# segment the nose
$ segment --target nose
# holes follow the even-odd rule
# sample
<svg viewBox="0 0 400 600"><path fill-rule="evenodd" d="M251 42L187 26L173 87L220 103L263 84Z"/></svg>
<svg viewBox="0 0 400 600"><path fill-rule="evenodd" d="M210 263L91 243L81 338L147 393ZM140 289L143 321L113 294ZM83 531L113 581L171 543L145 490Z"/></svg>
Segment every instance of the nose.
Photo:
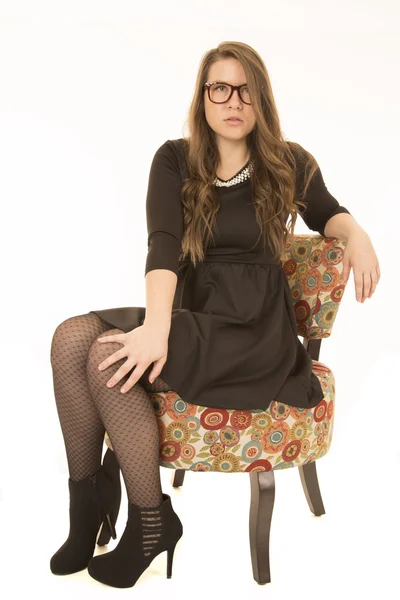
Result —
<svg viewBox="0 0 400 600"><path fill-rule="evenodd" d="M230 102L233 102L235 98L235 93L237 97L237 101L238 99L239 103L242 103L242 101L240 97L239 90L240 89L235 89L232 94L230 100Z"/></svg>

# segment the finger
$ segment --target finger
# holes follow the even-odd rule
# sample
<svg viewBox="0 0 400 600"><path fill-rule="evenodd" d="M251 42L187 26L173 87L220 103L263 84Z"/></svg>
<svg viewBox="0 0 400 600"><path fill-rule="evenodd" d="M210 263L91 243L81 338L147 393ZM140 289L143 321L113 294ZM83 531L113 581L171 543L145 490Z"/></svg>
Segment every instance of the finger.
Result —
<svg viewBox="0 0 400 600"><path fill-rule="evenodd" d="M369 294L371 286L371 277L370 273L366 272L364 275L363 280L364 278L364 286L362 302L364 302L369 296Z"/></svg>
<svg viewBox="0 0 400 600"><path fill-rule="evenodd" d="M153 383L155 379L160 373L161 372L155 372L155 371L150 374L148 379L150 383Z"/></svg>
<svg viewBox="0 0 400 600"><path fill-rule="evenodd" d="M107 387L114 387L132 368L133 364L134 364L132 360L130 361L127 360L115 373L111 379L106 383Z"/></svg>
<svg viewBox="0 0 400 600"><path fill-rule="evenodd" d="M361 301L362 296L363 282L362 274L358 274L360 273L358 271L354 276L356 293L356 297L357 301Z"/></svg>
<svg viewBox="0 0 400 600"><path fill-rule="evenodd" d="M148 380L149 380L150 383L153 383L155 379L160 373L161 372L157 372L153 371L149 376Z"/></svg>
<svg viewBox="0 0 400 600"><path fill-rule="evenodd" d="M128 355L126 353L125 347L117 351L111 355L101 363L97 366L99 370L103 370L105 369L116 362L116 361L121 359Z"/></svg>
<svg viewBox="0 0 400 600"><path fill-rule="evenodd" d="M154 382L155 378L159 376L164 366L165 362L165 361L161 364L162 363L158 364L156 362L149 376L149 382L152 383Z"/></svg>
<svg viewBox="0 0 400 600"><path fill-rule="evenodd" d="M97 341L100 342L108 342L115 341L122 342L122 334L116 334L114 335L104 336L97 338Z"/></svg>
<svg viewBox="0 0 400 600"><path fill-rule="evenodd" d="M124 384L121 388L121 393L125 393L131 389L137 382L142 376L148 365L140 365L138 364L133 372L129 378Z"/></svg>
<svg viewBox="0 0 400 600"><path fill-rule="evenodd" d="M375 290L377 285L378 279L378 277L376 271L371 273L372 284L371 289L369 295L369 297L371 297Z"/></svg>
<svg viewBox="0 0 400 600"><path fill-rule="evenodd" d="M350 265L348 262L344 263L344 264L341 276L342 281L345 283L347 282L350 272Z"/></svg>

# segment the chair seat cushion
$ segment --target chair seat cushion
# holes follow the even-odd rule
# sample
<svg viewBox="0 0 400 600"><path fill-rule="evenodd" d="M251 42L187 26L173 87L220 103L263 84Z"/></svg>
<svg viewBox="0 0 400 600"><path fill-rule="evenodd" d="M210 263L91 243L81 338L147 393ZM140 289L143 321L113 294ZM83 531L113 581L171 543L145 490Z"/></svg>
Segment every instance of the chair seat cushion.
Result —
<svg viewBox="0 0 400 600"><path fill-rule="evenodd" d="M158 421L160 437L160 465L168 468L201 471L238 472L264 471L301 466L325 455L330 447L333 430L335 383L333 372L321 362L312 359L312 370L319 379L325 396L314 408L300 408L273 401L267 409L245 410L211 408L185 402L175 391L149 393ZM112 450L111 441L106 431L105 443Z"/></svg>

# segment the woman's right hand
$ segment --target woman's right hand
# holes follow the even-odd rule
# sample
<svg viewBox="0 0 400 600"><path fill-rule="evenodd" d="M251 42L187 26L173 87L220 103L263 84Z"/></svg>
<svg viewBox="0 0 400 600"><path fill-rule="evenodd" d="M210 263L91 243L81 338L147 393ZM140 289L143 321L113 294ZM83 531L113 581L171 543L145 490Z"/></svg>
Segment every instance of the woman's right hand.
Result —
<svg viewBox="0 0 400 600"><path fill-rule="evenodd" d="M97 339L100 343L115 342L120 342L123 346L107 358L99 365L99 369L103 370L124 357L128 358L107 383L107 387L112 387L116 384L134 367L136 367L121 389L122 393L130 390L140 378L151 363L154 363L153 367L149 376L149 381L153 382L155 378L159 375L167 359L168 351L168 341L169 331L160 331L159 327L145 323L129 332L101 337Z"/></svg>

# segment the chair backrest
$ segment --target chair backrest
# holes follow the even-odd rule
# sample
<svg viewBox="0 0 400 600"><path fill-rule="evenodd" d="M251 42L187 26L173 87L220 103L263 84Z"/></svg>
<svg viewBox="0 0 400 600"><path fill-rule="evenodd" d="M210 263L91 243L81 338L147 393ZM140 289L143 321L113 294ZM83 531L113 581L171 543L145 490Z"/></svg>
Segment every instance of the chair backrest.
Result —
<svg viewBox="0 0 400 600"><path fill-rule="evenodd" d="M337 238L326 238L318 234L294 234L292 243L288 242L280 262L287 277L291 291L297 325L298 335L308 339L320 339L329 337L344 293L345 285L342 281L343 263L344 254L347 243Z"/></svg>

